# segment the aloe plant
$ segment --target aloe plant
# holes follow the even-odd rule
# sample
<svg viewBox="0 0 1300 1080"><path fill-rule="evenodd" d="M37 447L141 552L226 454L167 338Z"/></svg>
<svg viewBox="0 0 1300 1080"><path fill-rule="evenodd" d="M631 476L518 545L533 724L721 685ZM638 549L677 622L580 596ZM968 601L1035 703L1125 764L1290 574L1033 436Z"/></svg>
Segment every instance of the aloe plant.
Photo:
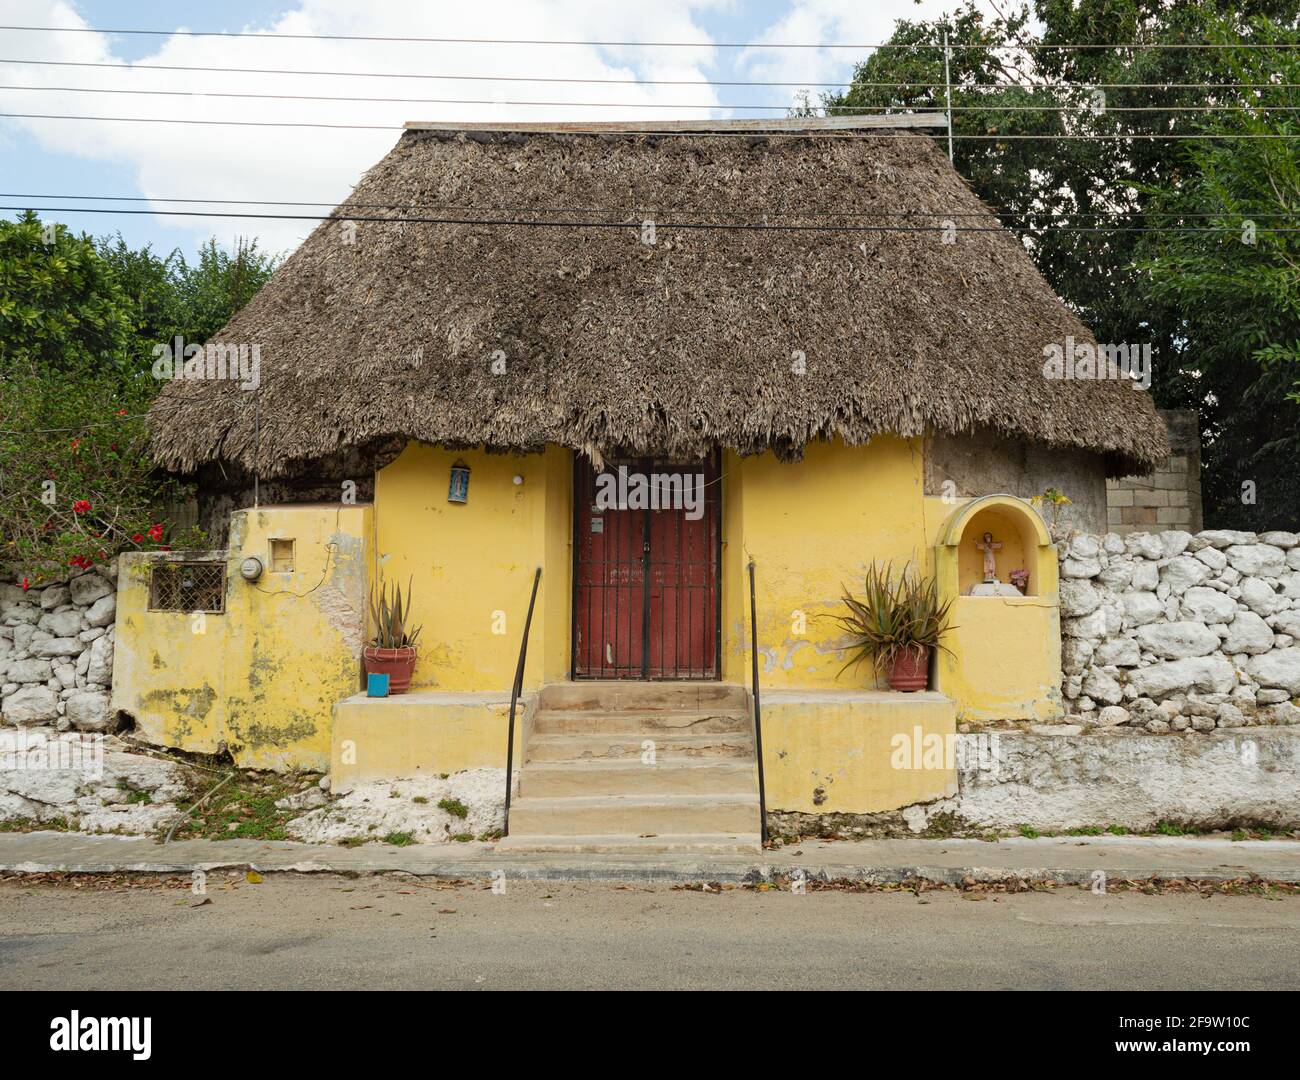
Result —
<svg viewBox="0 0 1300 1080"><path fill-rule="evenodd" d="M877 673L886 673L898 655L906 650L921 646L947 650L940 639L949 628L947 623L952 601L940 601L936 579L924 579L908 566L896 575L892 562L882 568L873 563L867 570L861 600L845 587L842 600L848 612L831 618L852 638L846 650L850 655L841 671L864 661L870 661Z"/></svg>
<svg viewBox="0 0 1300 1080"><path fill-rule="evenodd" d="M407 628L413 591L413 579L408 581L408 590L404 599L399 584L394 586L392 599L390 603L388 586L381 578L377 595L372 588L370 599L370 616L376 632L371 640L372 646L382 648L415 647L422 627Z"/></svg>

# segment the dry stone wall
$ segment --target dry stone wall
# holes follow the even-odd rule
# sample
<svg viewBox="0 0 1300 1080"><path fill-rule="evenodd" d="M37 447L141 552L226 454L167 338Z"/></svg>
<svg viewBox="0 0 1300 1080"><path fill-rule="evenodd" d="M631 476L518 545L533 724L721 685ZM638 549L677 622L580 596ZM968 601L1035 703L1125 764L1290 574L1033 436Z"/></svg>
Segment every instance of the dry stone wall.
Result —
<svg viewBox="0 0 1300 1080"><path fill-rule="evenodd" d="M5 724L23 727L53 723L61 730L106 731L116 724L110 706L116 600L116 564L82 574L63 582L25 589L13 584L0 585L0 716Z"/></svg>
<svg viewBox="0 0 1300 1080"><path fill-rule="evenodd" d="M1278 531L1263 533L1211 530L1193 534L1173 530L1155 533L1081 535L1059 545L1064 699L1068 720L1102 730L1123 725L1157 733L1300 723L1300 710L1292 699L1300 698L1300 534Z"/></svg>

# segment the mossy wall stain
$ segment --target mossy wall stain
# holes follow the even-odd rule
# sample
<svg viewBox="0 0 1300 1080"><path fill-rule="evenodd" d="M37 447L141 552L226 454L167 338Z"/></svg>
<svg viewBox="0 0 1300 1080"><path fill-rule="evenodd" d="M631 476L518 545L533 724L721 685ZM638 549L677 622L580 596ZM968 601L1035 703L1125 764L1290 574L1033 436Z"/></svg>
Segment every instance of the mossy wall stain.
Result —
<svg viewBox="0 0 1300 1080"><path fill-rule="evenodd" d="M143 737L160 744L210 753L224 744L241 766L279 769L328 767L333 704L358 689L366 587L367 539L371 532L370 506L319 505L261 508L232 515L230 550L201 553L203 558L224 561L227 574L226 611L205 617L202 633L193 633L189 613L148 611L150 562L187 555L124 555L120 582L114 705L135 717ZM271 539L293 539L296 561L292 571L272 572L269 552ZM267 567L255 583L239 577L239 563L251 554Z"/></svg>

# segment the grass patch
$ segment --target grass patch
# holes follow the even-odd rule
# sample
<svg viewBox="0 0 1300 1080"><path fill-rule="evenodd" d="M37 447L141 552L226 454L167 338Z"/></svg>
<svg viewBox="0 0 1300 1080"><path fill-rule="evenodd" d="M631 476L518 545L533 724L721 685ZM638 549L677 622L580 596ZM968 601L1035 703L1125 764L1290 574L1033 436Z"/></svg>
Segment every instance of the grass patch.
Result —
<svg viewBox="0 0 1300 1080"><path fill-rule="evenodd" d="M438 807L450 815L454 817L462 820L468 817L469 809L464 803L457 799L449 798L444 798L437 803Z"/></svg>
<svg viewBox="0 0 1300 1080"><path fill-rule="evenodd" d="M475 837L470 833L460 833L452 835L452 840L456 842L465 843L473 841Z"/></svg>
<svg viewBox="0 0 1300 1080"><path fill-rule="evenodd" d="M337 841L338 845L347 848L357 847L367 842L367 838L352 836L342 838Z"/></svg>
<svg viewBox="0 0 1300 1080"><path fill-rule="evenodd" d="M1115 825L1111 825L1107 827L1106 832L1111 835L1120 836L1128 835L1129 831L1126 827Z"/></svg>
<svg viewBox="0 0 1300 1080"><path fill-rule="evenodd" d="M1181 836L1185 835L1185 830L1180 826L1173 822L1162 819L1156 823L1155 830L1157 834L1169 836Z"/></svg>
<svg viewBox="0 0 1300 1080"><path fill-rule="evenodd" d="M1072 836L1098 836L1102 834L1101 828L1096 826L1086 826L1068 830L1065 835Z"/></svg>
<svg viewBox="0 0 1300 1080"><path fill-rule="evenodd" d="M1018 827L1018 833L1021 837L1031 839L1038 838L1042 835L1038 830L1027 824L1023 824Z"/></svg>
<svg viewBox="0 0 1300 1080"><path fill-rule="evenodd" d="M122 802L134 805L151 804L153 800L151 793L132 784L128 778L120 777L117 783L117 787L123 794Z"/></svg>
<svg viewBox="0 0 1300 1080"><path fill-rule="evenodd" d="M55 831L64 832L73 831L73 825L69 823L67 819L61 817L44 820L23 817L0 820L0 833L7 832L14 832Z"/></svg>
<svg viewBox="0 0 1300 1080"><path fill-rule="evenodd" d="M208 781L200 788L195 788L180 806L186 817L175 833L174 839L249 839L278 840L289 839L284 827L289 820L302 814L302 809L280 809L274 805L278 800L301 791L318 781L319 774L286 774L240 770L205 802L196 806L218 781Z"/></svg>
<svg viewBox="0 0 1300 1080"><path fill-rule="evenodd" d="M382 842L398 847L408 846L415 843L415 837L413 833L407 832L395 831L387 834L382 837Z"/></svg>
<svg viewBox="0 0 1300 1080"><path fill-rule="evenodd" d="M412 798L412 802L416 804L427 804L429 801L427 797L417 795Z"/></svg>

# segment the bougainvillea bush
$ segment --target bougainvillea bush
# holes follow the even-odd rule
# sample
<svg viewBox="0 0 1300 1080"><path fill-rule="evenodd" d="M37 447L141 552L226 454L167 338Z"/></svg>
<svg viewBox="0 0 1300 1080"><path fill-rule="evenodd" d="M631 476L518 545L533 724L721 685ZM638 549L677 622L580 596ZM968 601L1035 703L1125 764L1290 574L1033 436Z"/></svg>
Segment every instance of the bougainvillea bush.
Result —
<svg viewBox="0 0 1300 1080"><path fill-rule="evenodd" d="M201 535L170 536L162 508L184 496L184 488L157 470L148 453L144 415L158 388L150 373L151 344L172 328L155 323L167 297L169 261L138 252L132 265L123 262L122 254L25 213L16 221L0 221L0 580L36 585L113 559L120 550L192 546L201 542ZM152 283L138 270L162 268Z"/></svg>

